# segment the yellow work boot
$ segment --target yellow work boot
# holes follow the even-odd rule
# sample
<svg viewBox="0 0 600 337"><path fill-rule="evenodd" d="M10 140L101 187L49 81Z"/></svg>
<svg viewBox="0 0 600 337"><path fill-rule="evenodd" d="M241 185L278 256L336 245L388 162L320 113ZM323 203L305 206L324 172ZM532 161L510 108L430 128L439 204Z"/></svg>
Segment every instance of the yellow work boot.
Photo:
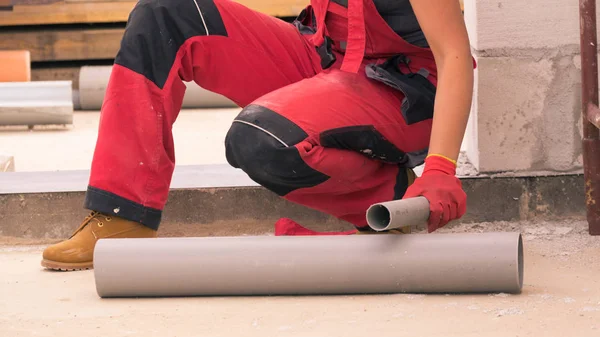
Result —
<svg viewBox="0 0 600 337"><path fill-rule="evenodd" d="M153 238L157 236L157 231L149 228L137 222L131 221L121 218L105 215L94 211L86 217L77 230L66 240L48 247L44 250L43 255L42 266L49 269L66 271L81 270L93 268L93 253L97 240L105 238Z"/></svg>
<svg viewBox="0 0 600 337"><path fill-rule="evenodd" d="M367 227L363 228L359 228L356 234L408 234L412 233L412 226L406 226L392 229L384 231L376 231L371 228L367 226ZM413 169L409 168L405 168L407 176L407 182L408 180L407 188L413 184L416 178L416 175Z"/></svg>

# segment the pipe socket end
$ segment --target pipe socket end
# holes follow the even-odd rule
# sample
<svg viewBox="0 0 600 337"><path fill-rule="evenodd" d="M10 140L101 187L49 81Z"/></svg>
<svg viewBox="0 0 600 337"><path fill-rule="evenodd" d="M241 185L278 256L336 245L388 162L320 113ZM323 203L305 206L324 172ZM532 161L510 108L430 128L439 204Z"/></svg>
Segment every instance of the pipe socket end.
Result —
<svg viewBox="0 0 600 337"><path fill-rule="evenodd" d="M517 269L518 273L518 293L521 293L523 285L524 277L524 266L523 241L522 236L523 235L519 234L518 239L517 263L518 263Z"/></svg>

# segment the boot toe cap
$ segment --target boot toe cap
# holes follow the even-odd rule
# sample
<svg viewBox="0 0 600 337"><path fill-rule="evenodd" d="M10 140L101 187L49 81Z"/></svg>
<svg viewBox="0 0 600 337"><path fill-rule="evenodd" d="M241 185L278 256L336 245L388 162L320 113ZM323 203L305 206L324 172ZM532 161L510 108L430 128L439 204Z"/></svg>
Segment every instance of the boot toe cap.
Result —
<svg viewBox="0 0 600 337"><path fill-rule="evenodd" d="M44 260L57 262L62 263L81 263L88 262L92 261L93 247L86 247L79 245L75 244L69 240L64 241L48 247L44 250L42 255Z"/></svg>

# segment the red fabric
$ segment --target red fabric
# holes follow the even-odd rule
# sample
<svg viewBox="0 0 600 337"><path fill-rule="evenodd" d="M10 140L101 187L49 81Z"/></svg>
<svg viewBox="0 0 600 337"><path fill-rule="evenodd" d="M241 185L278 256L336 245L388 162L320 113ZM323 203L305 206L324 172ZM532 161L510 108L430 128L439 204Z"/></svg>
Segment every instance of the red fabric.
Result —
<svg viewBox="0 0 600 337"><path fill-rule="evenodd" d="M269 93L258 99L255 103L275 111L299 126L308 134L308 138L295 145L305 163L331 178L315 187L297 189L285 196L286 199L332 215L360 227L366 226L366 210L374 203L392 200L394 196L394 187L400 169L398 165L388 164L378 160L371 160L359 152L323 146L321 136L324 131L348 127L371 125L389 142L404 152L412 152L428 147L431 128L431 119L408 126L399 110L403 97L400 92L381 83L369 80L363 72L356 74L344 72L336 68L321 73L313 77Z"/></svg>
<svg viewBox="0 0 600 337"><path fill-rule="evenodd" d="M358 231L355 229L346 231L336 232L320 232L314 231L304 227L292 220L287 218L282 218L277 221L275 225L275 236L307 236L336 235L351 235L356 233Z"/></svg>
<svg viewBox="0 0 600 337"><path fill-rule="evenodd" d="M428 232L432 232L444 226L450 221L462 217L466 211L466 194L463 190L461 181L455 175L456 168L454 164L446 159L436 156L431 156L426 159L423 173L408 189L405 194L404 198L423 196L428 199L430 206L430 215L428 223Z"/></svg>
<svg viewBox="0 0 600 337"><path fill-rule="evenodd" d="M160 89L141 75L123 67L115 65L107 90L101 116L99 133L89 185L116 194L147 207L162 209L166 202L175 161L172 127L180 110L185 88L183 81L193 81L210 91L224 95L241 106L253 103L264 106L283 115L301 127L310 136L296 146L306 164L330 177L326 182L314 187L298 189L284 197L289 200L332 215L360 227L366 226L365 212L371 204L392 199L399 167L368 158L361 153L322 146L319 134L326 130L351 126L372 125L391 143L403 151L410 152L428 147L432 120L407 125L400 111L403 94L384 84L368 79L363 70L367 63L378 62L395 53L412 54L411 65L428 69L435 83L435 65L430 51L409 45L390 29L377 12L372 0L362 1L367 55L382 57L362 60L358 73L341 71L344 55L337 49L337 62L324 72L320 67L320 59L309 36L302 36L294 26L272 17L251 10L236 2L225 0L215 0L229 36L202 36L191 38L180 48L164 88ZM316 15L328 24L322 31L326 34L347 39L347 11L339 9L336 15ZM330 7L325 0L312 0L313 7L323 11ZM200 142L191 146L212 146Z"/></svg>
<svg viewBox="0 0 600 337"><path fill-rule="evenodd" d="M348 0L348 9L347 13L348 19L348 26L347 47L341 70L354 73L358 72L363 59L366 43L365 19L364 12L363 0Z"/></svg>
<svg viewBox="0 0 600 337"><path fill-rule="evenodd" d="M194 81L206 89L224 95L241 106L245 106L260 96L292 83L314 76L320 69L320 58L309 41L298 33L296 28L278 19L249 9L236 2L224 0L215 0L229 36L200 36L189 39L179 50L166 83L162 90L142 75L114 64L102 109L98 136L91 169L89 185L110 192L147 207L162 209L165 205L175 164L174 142L171 129L181 108L185 87L183 81ZM210 146L200 142L189 146Z"/></svg>
<svg viewBox="0 0 600 337"><path fill-rule="evenodd" d="M334 49L344 54L344 61L341 70L353 73L361 70L360 64L377 62L376 58L386 58L394 55L401 54L409 56L411 60L411 67L415 69L425 68L430 72L429 80L436 84L437 71L432 51L428 48L423 48L410 44L399 36L387 23L378 12L373 0L348 0L348 9L329 0L311 0L311 6L314 10L317 18L326 18L325 34L333 39L335 43ZM316 46L320 45L321 39L314 37L312 41ZM342 40L347 42L345 51L340 49ZM320 35L322 31L317 31L316 36ZM321 13L324 9L327 13Z"/></svg>

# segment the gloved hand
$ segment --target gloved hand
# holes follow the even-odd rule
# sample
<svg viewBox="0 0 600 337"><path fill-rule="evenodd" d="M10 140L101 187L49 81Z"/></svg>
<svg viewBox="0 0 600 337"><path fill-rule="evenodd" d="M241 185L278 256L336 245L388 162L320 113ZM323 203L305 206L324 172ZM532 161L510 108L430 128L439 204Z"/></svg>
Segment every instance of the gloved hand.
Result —
<svg viewBox="0 0 600 337"><path fill-rule="evenodd" d="M403 199L421 196L423 196L429 201L430 209L430 216L428 222L428 232L430 233L444 226L450 221L462 217L466 211L466 194L463 190L461 181L455 176L456 172L456 164L446 157L433 154L428 156L425 161L424 171L407 190Z"/></svg>

